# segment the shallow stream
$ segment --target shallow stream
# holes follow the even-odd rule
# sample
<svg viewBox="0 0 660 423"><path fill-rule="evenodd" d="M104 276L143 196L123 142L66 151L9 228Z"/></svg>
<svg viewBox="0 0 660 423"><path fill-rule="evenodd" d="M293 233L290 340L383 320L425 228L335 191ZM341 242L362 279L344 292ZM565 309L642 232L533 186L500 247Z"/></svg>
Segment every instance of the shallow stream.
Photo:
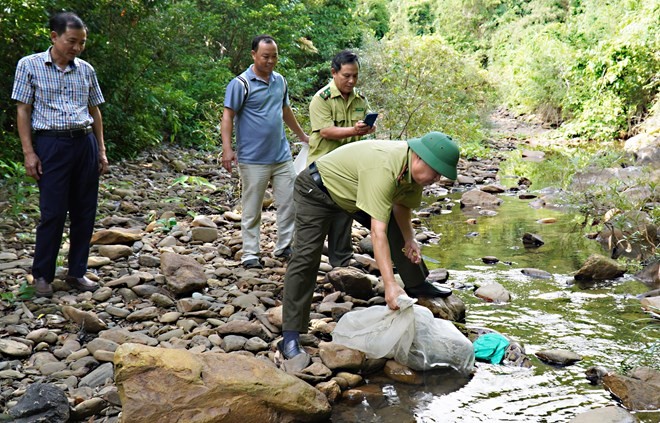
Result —
<svg viewBox="0 0 660 423"><path fill-rule="evenodd" d="M591 366L599 365L621 373L646 362L654 347L657 355L659 323L643 313L635 296L648 290L645 286L628 276L614 282L588 287L575 284L572 275L591 253L604 253L596 241L588 239L579 224L580 216L555 210L531 208L528 200L521 200L514 196L502 196L504 203L498 207L496 217L465 213L458 205L459 194L451 194L455 206L450 213L422 219L422 225L430 231L440 235L438 242L423 246L422 254L437 260L439 264L428 263L429 268L446 268L454 291L467 305L467 326L493 329L522 343L532 362L532 369L478 363L473 377L467 380L451 372L425 375L425 384L416 386L397 383L379 374L366 377L373 396L359 404L338 403L333 409L333 422L371 422L394 423L417 422L568 422L576 415L592 409L617 404L603 387L590 385L583 372ZM473 295L474 285L497 281L512 294L512 302L505 304L488 304ZM566 349L580 354L584 360L568 367L554 367L540 361L533 353L543 349ZM521 238L526 231L539 235L546 243L539 248L525 249ZM521 268L536 268L553 274L549 279L532 278L521 273ZM660 412L636 413L639 422L658 423ZM483 264L483 256L495 256L501 261L494 265ZM556 218L556 223L538 223L544 218ZM477 224L466 224L469 218L476 218Z"/></svg>

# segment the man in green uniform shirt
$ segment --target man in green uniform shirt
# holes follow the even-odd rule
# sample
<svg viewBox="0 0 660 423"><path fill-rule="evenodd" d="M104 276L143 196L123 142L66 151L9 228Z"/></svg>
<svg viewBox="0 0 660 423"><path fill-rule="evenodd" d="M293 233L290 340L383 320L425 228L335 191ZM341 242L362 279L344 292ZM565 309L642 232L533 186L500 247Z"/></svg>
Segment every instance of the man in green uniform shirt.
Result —
<svg viewBox="0 0 660 423"><path fill-rule="evenodd" d="M343 50L334 57L331 64L332 81L315 94L309 106L310 121L312 130L309 142L310 149L307 164L311 164L324 155L347 143L360 140L362 136L375 132L375 126L370 126L362 122L368 109L367 101L361 93L354 88L357 83L359 71L359 60L356 54L348 50ZM348 265L353 254L351 239L352 218L347 215L341 215L331 223L328 234L329 263L334 267L344 267Z"/></svg>
<svg viewBox="0 0 660 423"><path fill-rule="evenodd" d="M324 241L331 222L343 214L348 214L370 229L375 258L385 287L385 299L390 309L397 309L397 298L404 294L416 297L446 297L452 294L450 289L435 286L427 281L428 271L421 258L421 250L415 238L411 222L411 210L420 206L423 187L437 181L442 176L456 180L459 149L451 138L441 132L431 132L423 137L404 141L367 140L343 146L322 157L299 174L294 185L294 200L296 208L295 235L296 248L287 268L284 283L283 316L283 339L277 346L286 360L304 353L299 342L299 333L307 333L311 303ZM395 282L393 262L405 285L405 291Z"/></svg>

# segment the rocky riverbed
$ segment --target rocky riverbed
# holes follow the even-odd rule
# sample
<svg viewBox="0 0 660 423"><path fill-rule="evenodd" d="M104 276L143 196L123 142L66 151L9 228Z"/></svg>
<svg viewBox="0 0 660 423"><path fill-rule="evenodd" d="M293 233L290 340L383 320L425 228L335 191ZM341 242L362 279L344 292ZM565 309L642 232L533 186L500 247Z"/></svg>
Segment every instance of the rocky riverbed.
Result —
<svg viewBox="0 0 660 423"><path fill-rule="evenodd" d="M95 293L72 292L63 280L66 269L59 266L52 299L18 298L32 281L29 274L36 221L3 218L0 260L0 280L4 291L13 293L0 302L0 406L6 420L59 422L88 420L97 422L154 421L154 417L187 409L192 422L206 413L210 416L237 414L242 422L276 417L277 421L310 421L327 418L331 403L370 394L359 390L363 374L382 368L392 379L413 384L417 373L385 360L368 360L360 353L331 343L331 333L341 316L353 309L384 304L382 284L370 252L368 231L356 224L353 229L355 259L351 268L334 270L324 261L319 272L317 292L313 299L311 332L303 337L303 343L314 358L312 365L303 369L282 361L275 349L281 326L281 295L286 263L273 257L275 216L270 197L264 201L262 236L263 270L244 270L240 265L241 248L238 179L225 173L212 153L170 147L113 165L101 185L98 218L91 251L88 276L102 285ZM452 188L483 188L464 198L478 208L493 200L483 194L496 193L499 156L475 162L461 161L458 182L442 181L427 192L436 196ZM465 305L453 295L447 299L420 299L436 316L457 322L465 320ZM559 363L572 358L569 352L546 350L544 358ZM524 350L512 349L508 357L512 365L526 365ZM426 206L421 214L439 213L452 205L441 201ZM483 300L492 301L507 293L492 289L481 292ZM436 269L431 276L439 282L447 282L446 271ZM530 184L522 178L515 190L524 193ZM424 243L433 236L420 231L417 238ZM464 333L474 339L479 331L463 328ZM498 149L516 148L514 144L500 143ZM65 266L67 243L61 252ZM172 377L183 372L194 376Z"/></svg>

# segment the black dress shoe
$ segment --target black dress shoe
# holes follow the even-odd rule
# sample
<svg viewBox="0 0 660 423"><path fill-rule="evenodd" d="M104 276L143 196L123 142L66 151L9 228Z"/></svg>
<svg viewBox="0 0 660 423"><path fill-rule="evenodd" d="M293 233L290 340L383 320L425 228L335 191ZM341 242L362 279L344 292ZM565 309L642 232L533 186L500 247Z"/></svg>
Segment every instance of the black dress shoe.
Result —
<svg viewBox="0 0 660 423"><path fill-rule="evenodd" d="M98 289L99 285L86 277L85 276L78 278L70 276L67 276L65 280L68 285L75 289L79 291L87 291L92 292Z"/></svg>
<svg viewBox="0 0 660 423"><path fill-rule="evenodd" d="M286 260L290 259L293 253L293 249L290 245L284 248L284 249L277 253L274 253L274 257L281 259Z"/></svg>
<svg viewBox="0 0 660 423"><path fill-rule="evenodd" d="M246 269L263 269L263 266L258 259L249 259L242 263L242 266Z"/></svg>
<svg viewBox="0 0 660 423"><path fill-rule="evenodd" d="M417 298L418 297L439 297L444 298L449 297L452 293L452 289L433 284L427 281L420 285L413 287L405 287L404 289L409 296Z"/></svg>
<svg viewBox="0 0 660 423"><path fill-rule="evenodd" d="M278 349L285 359L288 360L293 358L300 354L306 354L301 345L298 339L287 342L285 345L284 340L279 341L277 345Z"/></svg>
<svg viewBox="0 0 660 423"><path fill-rule="evenodd" d="M53 290L50 282L46 281L44 277L37 277L34 284L35 286L35 297L41 297L50 298L53 294Z"/></svg>

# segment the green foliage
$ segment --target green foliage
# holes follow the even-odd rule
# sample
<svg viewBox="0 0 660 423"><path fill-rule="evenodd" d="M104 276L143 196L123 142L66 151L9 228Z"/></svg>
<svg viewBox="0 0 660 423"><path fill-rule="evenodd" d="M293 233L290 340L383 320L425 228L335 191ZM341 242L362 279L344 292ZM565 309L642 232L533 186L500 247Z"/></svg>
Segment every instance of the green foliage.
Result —
<svg viewBox="0 0 660 423"><path fill-rule="evenodd" d="M159 219L156 221L158 225L155 230L166 233L170 232L177 224L176 218L174 217L168 217L170 218L165 218Z"/></svg>
<svg viewBox="0 0 660 423"><path fill-rule="evenodd" d="M369 29L369 35L379 40L385 37L390 30L390 14L385 0L367 0L362 2L358 6L357 15L357 19L361 24L366 25Z"/></svg>
<svg viewBox="0 0 660 423"><path fill-rule="evenodd" d="M17 61L26 54L45 50L49 45L47 22L50 13L66 10L78 13L89 27L87 48L80 57L95 66L106 102L101 108L103 114L107 149L111 158L132 157L145 149L160 145L163 141L210 149L216 147L220 139L218 127L223 109L222 104L227 83L251 64L251 39L258 34L267 33L276 38L280 52L278 70L289 78L290 96L296 104L301 103L327 80L328 61L338 50L359 45L363 29L355 24L357 0L258 0L247 3L237 0L170 1L129 2L74 0L37 0L27 3L16 0L9 0L0 12L0 65L5 76L13 75ZM22 157L15 126L15 108L10 96L13 79L6 76L0 83L0 157L18 160ZM383 17L383 1L376 19L382 31Z"/></svg>
<svg viewBox="0 0 660 423"><path fill-rule="evenodd" d="M415 37L411 36L402 36L394 40L370 41L362 51L363 63L360 76L361 88L369 100L371 107L381 113L376 137L383 139L399 139L419 136L431 130L443 131L455 137L459 143L479 141L483 139L481 118L488 110L492 103L492 91L482 72L473 63L464 59L441 38L436 36Z"/></svg>
<svg viewBox="0 0 660 423"><path fill-rule="evenodd" d="M657 76L660 72L660 33L658 29L660 6L659 1L642 2L622 0L610 2L587 0L577 3L559 3L537 0L529 3L525 9L525 15L502 26L493 36L490 56L491 74L498 77L506 104L522 113L536 113L549 122L555 124L568 123L562 128L567 136L606 141L627 136L647 113L660 88Z"/></svg>
<svg viewBox="0 0 660 423"><path fill-rule="evenodd" d="M620 370L622 374L627 374L636 367L648 367L656 369L660 368L660 341L647 341L644 346L640 349L638 354L628 354L624 360L620 363ZM652 319L648 319L648 324L640 332L656 332L656 335L650 335L647 333L646 336L657 339L660 328L657 324L657 320ZM660 310L655 309L656 316L660 316Z"/></svg>
<svg viewBox="0 0 660 423"><path fill-rule="evenodd" d="M564 136L603 141L626 137L634 133L636 127L648 114L660 89L660 55L660 0L616 0L605 2L597 0L438 0L405 0L390 3L391 20L389 37L395 39L402 35L438 34L459 51L473 58L488 70L491 81L497 85L504 105L519 113L535 114L551 125L562 126Z"/></svg>
<svg viewBox="0 0 660 423"><path fill-rule="evenodd" d="M8 206L7 211L12 217L17 218L21 216L25 217L26 212L35 211L35 207L34 197L38 191L34 180L26 175L24 167L22 163L0 159L0 174L2 178L0 182L3 191L0 195L0 199L8 201Z"/></svg>
<svg viewBox="0 0 660 423"><path fill-rule="evenodd" d="M11 160L22 160L19 138L16 133L15 124L16 106L11 97L15 71L17 63L21 57L47 48L50 43L48 37L48 30L44 25L45 7L49 2L45 0L36 0L28 2L21 0L4 0L0 9L0 75L3 75L0 79L0 158Z"/></svg>
<svg viewBox="0 0 660 423"><path fill-rule="evenodd" d="M198 186L206 188L213 190L216 190L216 187L205 178L197 176L187 176L186 175L176 178L170 186L171 187L178 185L180 185L186 188L193 186Z"/></svg>
<svg viewBox="0 0 660 423"><path fill-rule="evenodd" d="M24 282L20 285L19 285L17 293L9 291L3 292L0 293L0 299L8 302L12 304L19 300L23 301L32 299L35 294L35 290L34 286L27 283L28 282Z"/></svg>

